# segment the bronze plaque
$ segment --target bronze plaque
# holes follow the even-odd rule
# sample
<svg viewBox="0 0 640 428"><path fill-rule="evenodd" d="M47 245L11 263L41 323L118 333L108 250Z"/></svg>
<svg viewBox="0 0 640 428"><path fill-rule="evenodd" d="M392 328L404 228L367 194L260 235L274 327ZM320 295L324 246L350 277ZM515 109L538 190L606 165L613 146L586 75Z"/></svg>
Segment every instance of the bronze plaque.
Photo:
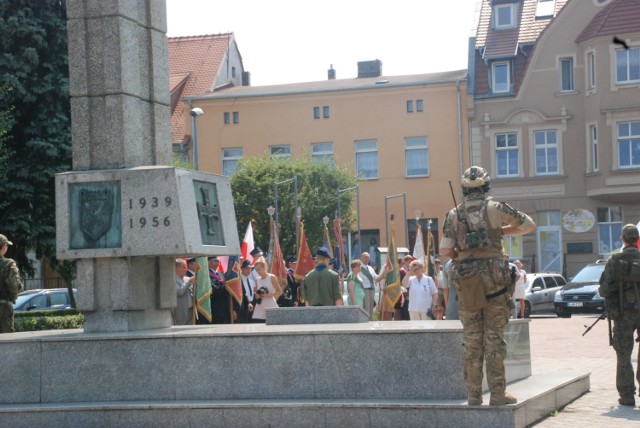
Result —
<svg viewBox="0 0 640 428"><path fill-rule="evenodd" d="M121 202L120 182L92 182L69 184L69 249L76 249L117 248L121 247L122 243L121 216Z"/></svg>

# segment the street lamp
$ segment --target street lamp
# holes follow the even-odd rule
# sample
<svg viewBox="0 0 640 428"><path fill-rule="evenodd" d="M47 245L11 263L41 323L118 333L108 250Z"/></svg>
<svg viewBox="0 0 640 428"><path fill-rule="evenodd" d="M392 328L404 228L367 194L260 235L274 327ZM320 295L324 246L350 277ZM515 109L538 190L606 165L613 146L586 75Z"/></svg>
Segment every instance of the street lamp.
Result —
<svg viewBox="0 0 640 428"><path fill-rule="evenodd" d="M191 109L190 114L192 116L193 150L193 164L192 168L195 170L199 170L199 164L197 136L197 125L196 118L203 115L204 111L200 108L195 108Z"/></svg>

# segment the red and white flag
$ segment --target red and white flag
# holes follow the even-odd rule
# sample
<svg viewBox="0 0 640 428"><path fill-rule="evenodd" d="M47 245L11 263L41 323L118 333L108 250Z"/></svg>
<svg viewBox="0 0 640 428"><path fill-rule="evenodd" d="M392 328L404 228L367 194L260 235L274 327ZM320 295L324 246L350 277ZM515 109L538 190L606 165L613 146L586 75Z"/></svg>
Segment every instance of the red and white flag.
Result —
<svg viewBox="0 0 640 428"><path fill-rule="evenodd" d="M254 250L255 246L254 241L252 225L250 221L249 222L244 238L243 242L241 246L241 255L244 260L249 260L253 266L253 258L250 253Z"/></svg>

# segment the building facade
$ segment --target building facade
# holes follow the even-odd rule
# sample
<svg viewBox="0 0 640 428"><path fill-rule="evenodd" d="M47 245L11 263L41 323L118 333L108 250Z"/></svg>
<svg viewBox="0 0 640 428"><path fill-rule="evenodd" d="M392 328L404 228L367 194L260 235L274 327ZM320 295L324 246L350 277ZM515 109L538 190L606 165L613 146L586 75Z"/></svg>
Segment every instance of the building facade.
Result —
<svg viewBox="0 0 640 428"><path fill-rule="evenodd" d="M470 124L472 163L483 165L492 175L492 195L530 214L538 224L537 232L507 240L511 257L525 259L525 270L561 272L570 277L586 264L607 256L622 246L620 239L622 225L640 221L640 0L483 0L474 46L470 53L468 113Z"/></svg>
<svg viewBox="0 0 640 428"><path fill-rule="evenodd" d="M387 244L389 221L385 216L394 213L397 246L413 248L416 218L426 227L431 220L431 229L437 239L445 214L453 204L449 187L450 179L459 199L460 175L468 165L469 154L466 110L467 100L466 70L407 76L382 76L381 61L359 62L359 77L350 79L335 79L335 70L329 70L327 81L256 87L234 87L208 94L184 98L185 103L203 110L204 114L197 121L197 136L200 170L229 176L234 172L240 159L251 156L310 157L318 161L326 160L349 167L359 179L358 190L362 251ZM356 207L355 193L352 208Z"/></svg>

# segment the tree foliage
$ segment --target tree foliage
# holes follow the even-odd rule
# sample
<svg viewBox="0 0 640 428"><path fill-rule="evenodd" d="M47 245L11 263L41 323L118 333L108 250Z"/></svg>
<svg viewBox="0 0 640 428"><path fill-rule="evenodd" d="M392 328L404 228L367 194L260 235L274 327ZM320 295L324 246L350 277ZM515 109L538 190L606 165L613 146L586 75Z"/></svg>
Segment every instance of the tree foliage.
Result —
<svg viewBox="0 0 640 428"><path fill-rule="evenodd" d="M322 219L326 216L330 219L328 226L333 246L335 245L332 227L338 206L338 190L356 186L356 181L352 171L344 167L315 162L307 156L297 160L281 159L266 156L242 159L237 170L231 177L231 184L240 239L244 237L247 225L251 220L256 245L267 251L270 236L268 206L275 206L275 184L297 177L298 205L301 209L301 216L309 246L312 251L323 243L322 235L324 226ZM296 233L295 228L295 202L294 181L278 185L278 208L279 238L283 254L294 254ZM342 192L340 201L344 232L355 222L351 208L352 194Z"/></svg>
<svg viewBox="0 0 640 428"><path fill-rule="evenodd" d="M0 87L6 88L0 99L0 112L9 112L3 119L7 133L3 143L6 156L6 176L0 188L0 222L2 233L8 235L14 243L10 256L16 259L22 271L33 275L33 266L26 254L34 249L37 257L52 257L55 253L55 208L54 177L56 173L71 169L70 109L69 101L67 36L65 2L58 0L1 0L0 5Z"/></svg>

